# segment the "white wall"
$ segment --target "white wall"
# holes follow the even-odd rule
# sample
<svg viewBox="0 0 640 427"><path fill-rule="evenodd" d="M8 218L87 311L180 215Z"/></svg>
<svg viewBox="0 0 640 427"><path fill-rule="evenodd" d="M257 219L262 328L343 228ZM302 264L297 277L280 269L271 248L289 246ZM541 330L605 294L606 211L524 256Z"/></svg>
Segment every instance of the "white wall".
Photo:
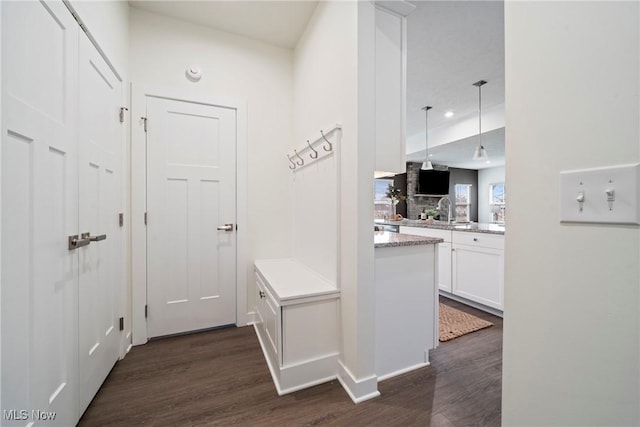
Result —
<svg viewBox="0 0 640 427"><path fill-rule="evenodd" d="M190 92L197 90L203 95L226 96L246 101L248 108L248 244L248 311L254 306L253 259L288 257L291 251L291 204L292 190L290 173L286 156L292 140L292 51L223 32L169 18L132 8L130 14L130 31L131 35L130 54L131 79L132 83L163 87ZM204 73L201 81L195 84L186 79L185 70L191 64L198 64Z"/></svg>
<svg viewBox="0 0 640 427"><path fill-rule="evenodd" d="M375 392L373 329L373 244L371 230L373 219L373 192L374 138L363 139L363 132L357 127L361 123L359 97L364 93L359 85L365 84L358 73L363 70L373 70L372 64L363 64L358 56L360 8L365 8L371 15L368 19L373 23L373 5L367 2L363 6L357 2L320 2L295 50L294 65L295 74L294 83L295 104L294 115L296 146L319 131L319 129L337 121L344 125L341 146L341 166L340 235L339 283L341 288L342 328L342 347L341 363L351 372L352 380L365 381L373 377L373 388ZM368 88L365 95L371 95L373 91L372 73L367 80ZM364 60L373 62L373 57L370 53ZM370 25L370 35L373 42L373 26ZM369 99L367 106L372 108L373 100ZM373 123L373 119L369 117L367 123ZM354 394L361 394L351 389Z"/></svg>
<svg viewBox="0 0 640 427"><path fill-rule="evenodd" d="M489 185L492 184L505 182L505 166L500 166L502 167L489 168L478 170L478 222L483 223L488 223L492 222L492 217L491 208L489 202Z"/></svg>
<svg viewBox="0 0 640 427"><path fill-rule="evenodd" d="M92 1L70 0L70 3L91 33L99 45L99 49L104 53L125 83L128 67L129 23L129 6L127 2L123 1Z"/></svg>
<svg viewBox="0 0 640 427"><path fill-rule="evenodd" d="M508 186L506 260L502 422L504 426L544 425L567 426L640 425L640 235L638 226L571 224L559 224L559 172L563 170L630 163L640 161L639 104L639 2L588 2L505 2L506 71L506 138L509 142L506 152L506 179Z"/></svg>

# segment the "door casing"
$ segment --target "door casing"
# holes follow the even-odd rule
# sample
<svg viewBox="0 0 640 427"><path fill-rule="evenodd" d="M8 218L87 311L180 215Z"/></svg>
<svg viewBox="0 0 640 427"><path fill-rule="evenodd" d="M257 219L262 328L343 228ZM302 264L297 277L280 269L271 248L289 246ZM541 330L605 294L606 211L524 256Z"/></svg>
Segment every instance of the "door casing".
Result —
<svg viewBox="0 0 640 427"><path fill-rule="evenodd" d="M132 240L131 244L132 282L132 321L133 345L145 344L148 340L145 307L147 299L146 232L144 217L146 210L146 136L142 118L146 116L146 97L151 96L166 98L181 101L194 102L232 109L236 110L236 193L236 223L238 227L236 234L236 317L236 325L241 326L247 325L253 320L247 305L247 193L247 109L245 101L224 97L202 95L201 91L177 89L131 84L131 214L131 222Z"/></svg>

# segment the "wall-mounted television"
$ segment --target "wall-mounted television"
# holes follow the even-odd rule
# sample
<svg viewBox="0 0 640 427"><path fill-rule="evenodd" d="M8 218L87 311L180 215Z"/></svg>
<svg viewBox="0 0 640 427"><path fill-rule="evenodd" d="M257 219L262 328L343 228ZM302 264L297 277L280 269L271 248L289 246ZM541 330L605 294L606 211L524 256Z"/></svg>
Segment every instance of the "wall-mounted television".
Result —
<svg viewBox="0 0 640 427"><path fill-rule="evenodd" d="M420 195L445 195L449 193L449 181L450 173L449 171L431 170L419 170L418 184L416 193Z"/></svg>

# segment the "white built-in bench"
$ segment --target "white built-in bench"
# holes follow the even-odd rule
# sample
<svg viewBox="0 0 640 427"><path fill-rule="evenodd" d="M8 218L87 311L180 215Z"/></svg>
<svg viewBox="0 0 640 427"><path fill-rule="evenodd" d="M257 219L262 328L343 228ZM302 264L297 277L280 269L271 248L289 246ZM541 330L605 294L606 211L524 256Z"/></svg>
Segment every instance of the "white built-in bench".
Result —
<svg viewBox="0 0 640 427"><path fill-rule="evenodd" d="M301 263L293 259L275 259L255 261L257 299L255 329L276 387L278 394L285 394L335 379L337 375L339 348L338 336L339 294L335 284Z"/></svg>

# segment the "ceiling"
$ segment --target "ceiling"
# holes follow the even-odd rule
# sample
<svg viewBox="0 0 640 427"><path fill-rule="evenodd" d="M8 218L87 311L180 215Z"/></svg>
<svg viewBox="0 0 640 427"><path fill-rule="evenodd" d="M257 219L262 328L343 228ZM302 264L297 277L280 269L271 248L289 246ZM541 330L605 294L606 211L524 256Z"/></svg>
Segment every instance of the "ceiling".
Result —
<svg viewBox="0 0 640 427"><path fill-rule="evenodd" d="M417 8L408 16L407 73L407 136L424 135L425 117L421 108L426 105L434 107L429 113L429 129L454 125L458 121L478 114L478 89L471 84L482 79L488 82L482 89L482 109L504 103L504 1L432 1L410 0ZM319 2L307 0L274 1L270 0L246 1L190 1L184 0L162 1L145 1L128 1L132 7L145 10L197 24L211 27L285 48L294 48ZM496 166L504 163L504 131L495 136L483 136L483 141L492 161L490 165L466 162L478 139L470 138L430 149L433 161L454 166L454 163L475 169ZM423 161L424 150L407 156L410 160ZM444 116L445 111L452 111L455 115L449 119Z"/></svg>
<svg viewBox="0 0 640 427"><path fill-rule="evenodd" d="M500 1L412 1L417 7L408 17L407 47L407 136L425 133L425 113L420 109L426 105L434 107L429 111L429 131L438 127L454 125L458 120L478 115L478 88L472 84L482 79L488 82L482 88L482 110L504 103L505 98L504 87L504 3ZM483 142L493 163L489 165L466 162L473 152L473 148L477 143L477 137L430 149L433 160L453 166L453 163L463 164L472 169L496 166L504 163L504 131L498 134L483 136ZM446 111L452 111L455 115L449 119L443 116ZM409 157L417 161L425 160L414 155ZM502 142L494 139L501 136Z"/></svg>
<svg viewBox="0 0 640 427"><path fill-rule="evenodd" d="M190 1L184 0L162 1L148 1L128 1L132 7L179 19L196 24L207 26L285 48L294 48L319 2L308 0L284 1Z"/></svg>
<svg viewBox="0 0 640 427"><path fill-rule="evenodd" d="M429 157L433 164L445 165L452 167L466 169L483 169L493 167L504 166L505 144L505 128L500 128L495 130L483 133L482 143L489 154L489 163L472 160L472 155L475 147L478 143L478 135L431 148L429 150ZM424 150L407 155L407 162L420 162L424 161Z"/></svg>

